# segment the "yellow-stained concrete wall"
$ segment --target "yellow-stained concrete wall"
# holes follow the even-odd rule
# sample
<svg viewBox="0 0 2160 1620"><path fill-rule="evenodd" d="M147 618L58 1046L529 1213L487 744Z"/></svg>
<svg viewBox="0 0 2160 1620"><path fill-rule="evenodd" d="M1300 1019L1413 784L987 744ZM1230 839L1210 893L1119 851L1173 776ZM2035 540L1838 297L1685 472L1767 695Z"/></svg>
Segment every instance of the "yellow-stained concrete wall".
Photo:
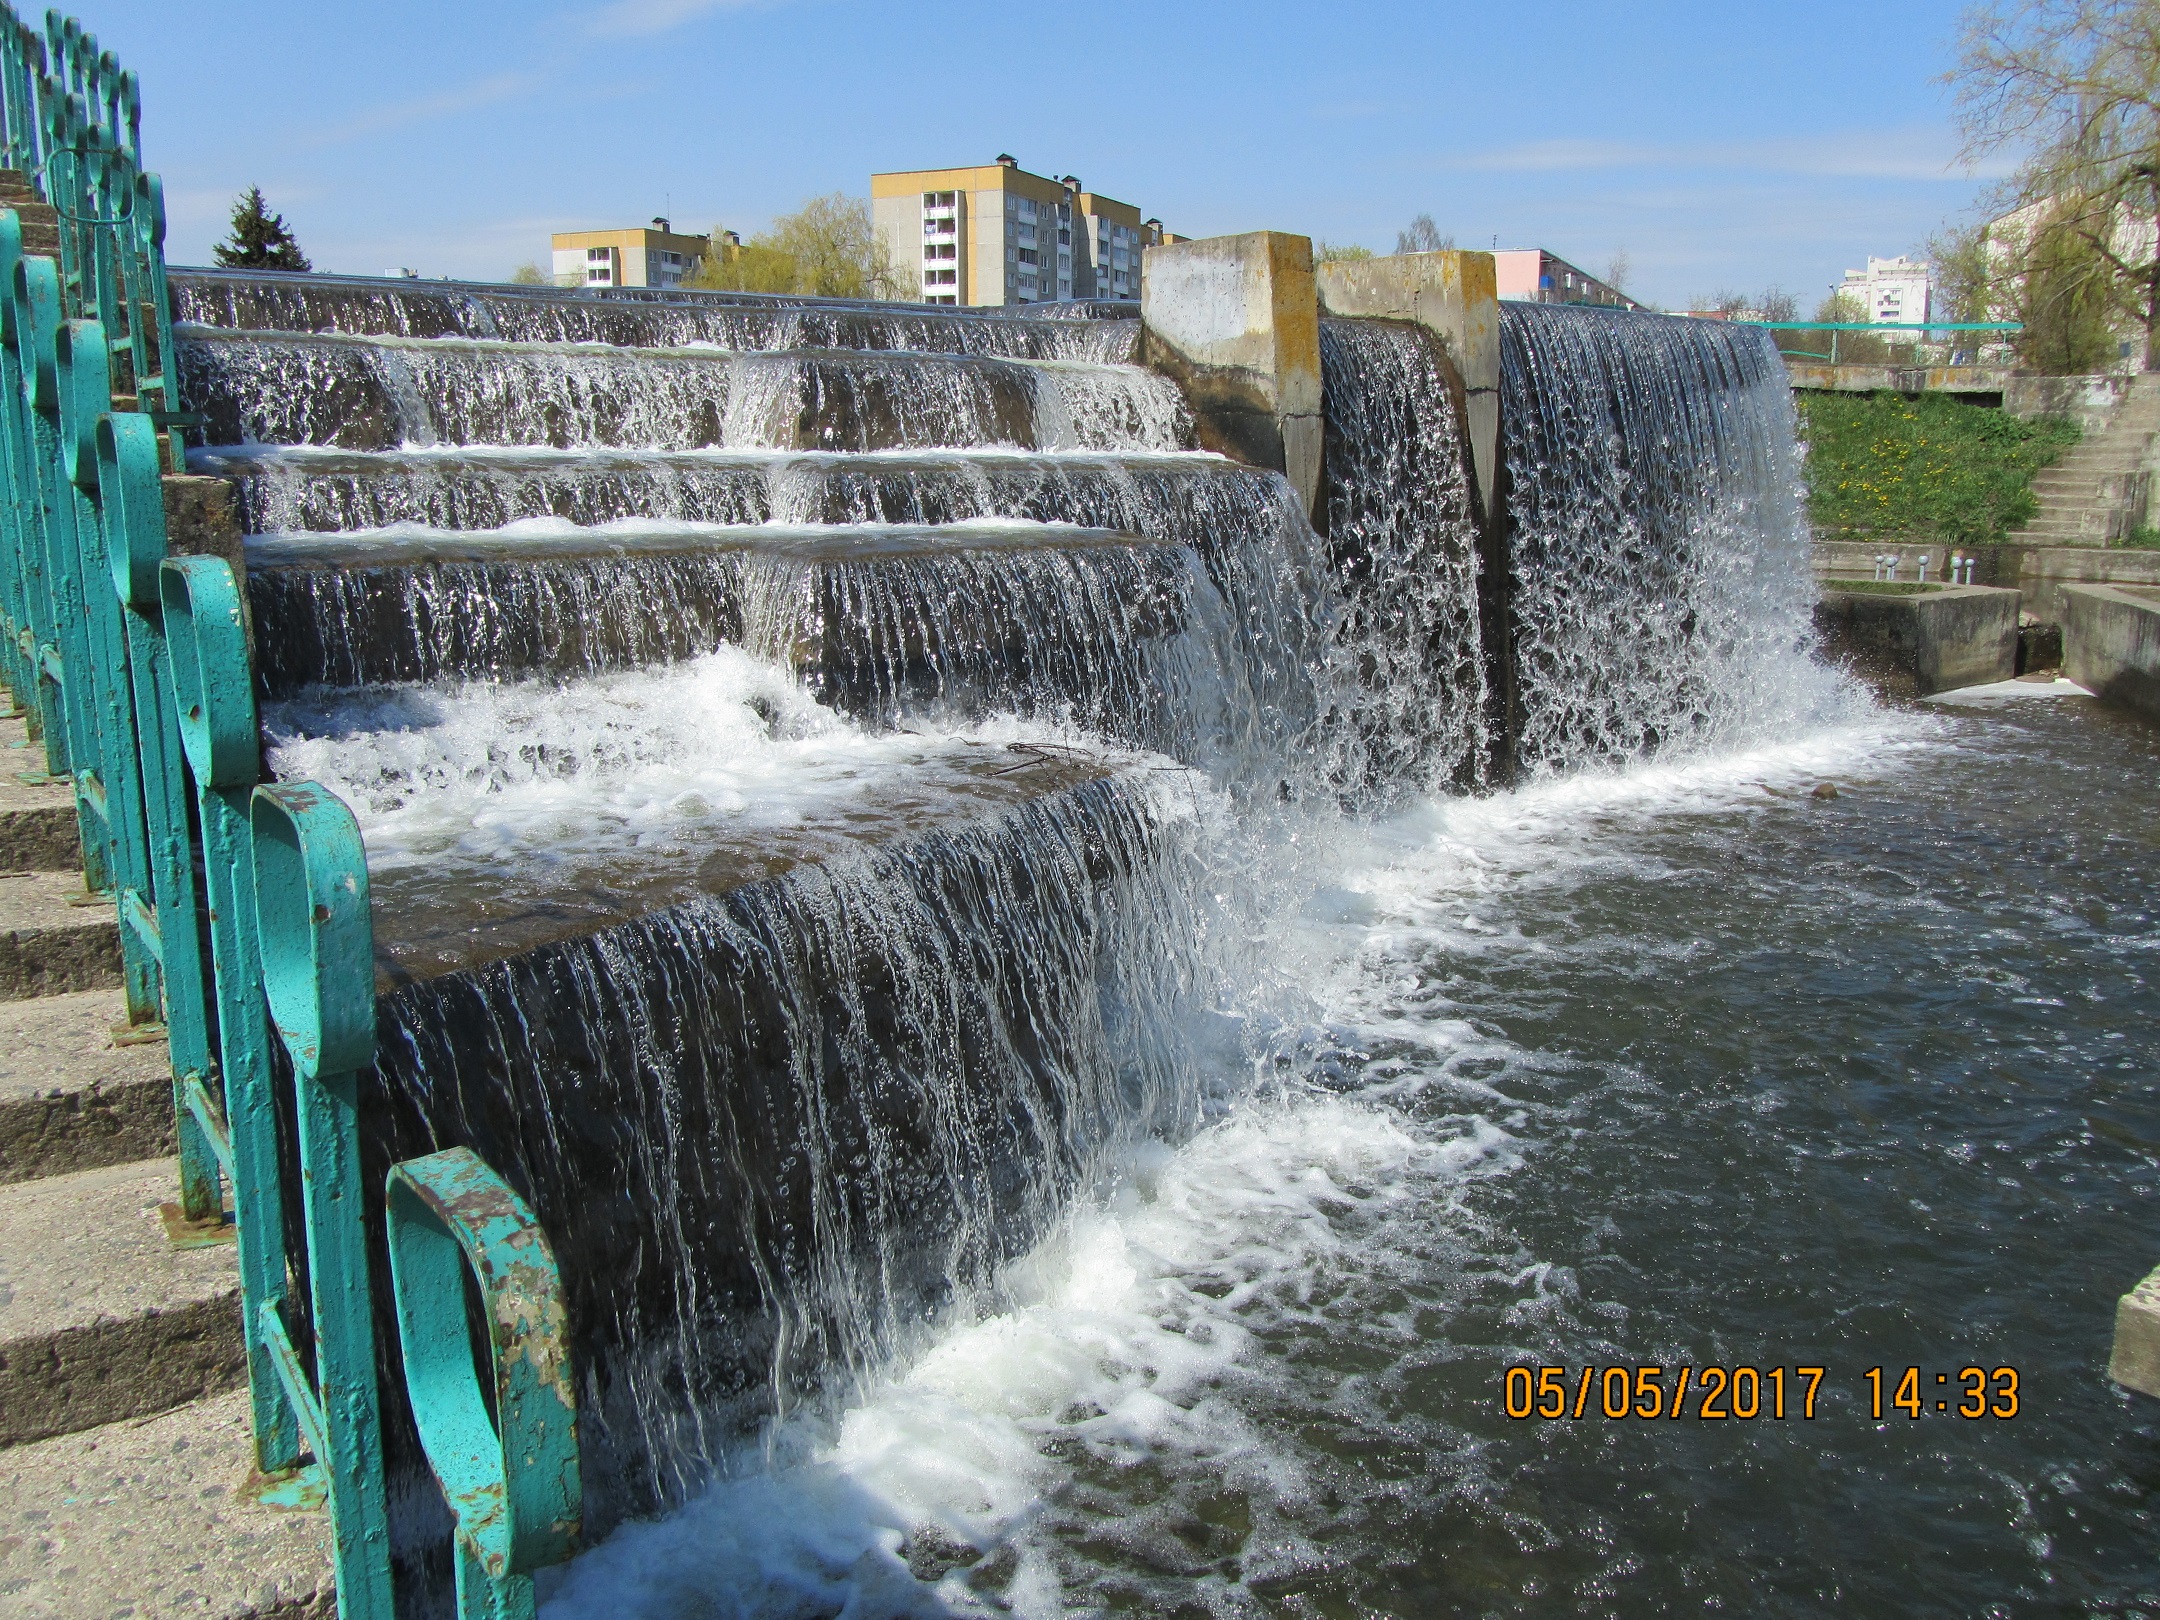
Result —
<svg viewBox="0 0 2160 1620"><path fill-rule="evenodd" d="M1243 461L1284 471L1311 515L1319 499L1323 432L1317 296L1310 238L1278 232L1258 232L1151 247L1145 252L1142 306L1144 359L1180 383L1192 404L1203 445Z"/></svg>

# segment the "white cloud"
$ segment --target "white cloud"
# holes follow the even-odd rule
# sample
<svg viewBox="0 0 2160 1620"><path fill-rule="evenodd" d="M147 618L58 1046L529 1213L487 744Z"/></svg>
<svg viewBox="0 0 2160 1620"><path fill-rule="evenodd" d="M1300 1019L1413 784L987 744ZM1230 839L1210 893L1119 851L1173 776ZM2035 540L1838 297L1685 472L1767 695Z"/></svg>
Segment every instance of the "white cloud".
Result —
<svg viewBox="0 0 2160 1620"><path fill-rule="evenodd" d="M591 16L587 25L589 33L605 36L646 36L667 32L716 12L746 8L758 0L614 0Z"/></svg>
<svg viewBox="0 0 2160 1620"><path fill-rule="evenodd" d="M449 116L517 98L541 87L548 80L545 74L529 71L513 71L501 73L434 95L378 108L317 134L307 144L326 145L439 117Z"/></svg>

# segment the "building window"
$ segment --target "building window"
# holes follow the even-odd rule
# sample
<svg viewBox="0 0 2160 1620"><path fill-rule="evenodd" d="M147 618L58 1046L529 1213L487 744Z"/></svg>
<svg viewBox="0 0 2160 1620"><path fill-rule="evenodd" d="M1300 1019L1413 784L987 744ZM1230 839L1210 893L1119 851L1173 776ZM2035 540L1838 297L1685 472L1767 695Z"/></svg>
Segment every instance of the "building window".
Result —
<svg viewBox="0 0 2160 1620"><path fill-rule="evenodd" d="M587 257L589 262L604 262L609 260L611 256L611 249L601 247L587 249Z"/></svg>
<svg viewBox="0 0 2160 1620"><path fill-rule="evenodd" d="M611 271L604 267L594 267L588 269L588 282L597 283L607 283L611 278Z"/></svg>
<svg viewBox="0 0 2160 1620"><path fill-rule="evenodd" d="M1018 262L1024 265L1034 265L1038 263L1038 256L1034 250L1022 247L1018 252Z"/></svg>

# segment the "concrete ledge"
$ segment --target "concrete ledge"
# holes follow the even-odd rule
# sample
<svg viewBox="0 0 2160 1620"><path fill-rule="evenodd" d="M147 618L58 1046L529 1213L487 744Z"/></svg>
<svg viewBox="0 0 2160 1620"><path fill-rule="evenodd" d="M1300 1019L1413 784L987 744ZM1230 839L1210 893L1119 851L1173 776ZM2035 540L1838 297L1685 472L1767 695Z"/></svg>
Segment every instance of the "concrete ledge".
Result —
<svg viewBox="0 0 2160 1620"><path fill-rule="evenodd" d="M170 1156L176 1151L172 1089L167 1048L162 1040L116 1047L112 1032L128 1020L123 992L100 990L0 1003L0 1184Z"/></svg>
<svg viewBox="0 0 2160 1620"><path fill-rule="evenodd" d="M265 1507L254 1498L248 1397L239 1391L152 1418L17 1447L0 1456L0 1608L25 1620L69 1620L82 1616L190 1617L194 1620L335 1620L326 1513Z"/></svg>
<svg viewBox="0 0 2160 1620"><path fill-rule="evenodd" d="M1150 247L1144 255L1142 361L1180 384L1194 413L1202 446L1248 464L1284 472L1312 514L1319 496L1323 433L1317 298L1310 239L1278 232L1259 232Z"/></svg>
<svg viewBox="0 0 2160 1620"><path fill-rule="evenodd" d="M2119 1299L2108 1376L2117 1383L2144 1394L2160 1396L2160 1269L2155 1270Z"/></svg>
<svg viewBox="0 0 2160 1620"><path fill-rule="evenodd" d="M176 1248L160 1214L160 1205L177 1197L177 1172L171 1160L155 1160L33 1180L0 1189L0 1448L156 1413L245 1383L246 1367L240 1335L236 1251L230 1241Z"/></svg>
<svg viewBox="0 0 2160 1620"><path fill-rule="evenodd" d="M1325 263L1314 271L1319 300L1328 315L1352 317L1377 317L1410 321L1437 334L1461 379L1480 510L1490 508L1497 466L1500 413L1500 332L1494 259L1490 253L1449 251Z"/></svg>
<svg viewBox="0 0 2160 1620"><path fill-rule="evenodd" d="M2103 699L2160 718L2160 588L2066 585L2061 590L2065 674Z"/></svg>
<svg viewBox="0 0 2160 1620"><path fill-rule="evenodd" d="M1989 583L2016 588L2024 592L2026 612L2038 623L2061 623L2064 617L2063 590L2073 584L2160 585L2160 550L2091 546L2008 545L1982 551L1984 576Z"/></svg>
<svg viewBox="0 0 2160 1620"><path fill-rule="evenodd" d="M1911 697L2009 679L2015 675L2019 609L2018 592L1978 586L1947 586L1906 594L1838 590L1830 584L1815 609L1815 623L1832 654L1893 696Z"/></svg>
<svg viewBox="0 0 2160 1620"><path fill-rule="evenodd" d="M2012 379L2008 369L1972 366L1899 366L1875 364L1812 362L1787 358L1791 385L1797 390L1874 393L1882 390L1908 393L1937 392L2005 396Z"/></svg>
<svg viewBox="0 0 2160 1620"><path fill-rule="evenodd" d="M123 982L117 919L112 903L72 905L69 897L82 894L82 877L66 872L34 871L0 878L0 1000L14 1000L117 986Z"/></svg>

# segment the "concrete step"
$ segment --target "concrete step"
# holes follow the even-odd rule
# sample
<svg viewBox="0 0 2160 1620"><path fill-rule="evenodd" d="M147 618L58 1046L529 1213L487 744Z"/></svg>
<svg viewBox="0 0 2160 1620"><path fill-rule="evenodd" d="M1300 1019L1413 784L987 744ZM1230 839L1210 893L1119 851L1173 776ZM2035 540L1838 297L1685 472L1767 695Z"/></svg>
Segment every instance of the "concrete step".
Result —
<svg viewBox="0 0 2160 1620"><path fill-rule="evenodd" d="M124 994L117 990L95 990L0 1003L0 1184L167 1156L175 1152L173 1099L167 1047L162 1039L114 1044L127 1016Z"/></svg>
<svg viewBox="0 0 2160 1620"><path fill-rule="evenodd" d="M18 772L43 769L42 744L30 741L22 717L0 717L0 871L31 870L78 870L81 861L78 823L72 788L64 782L30 786L20 780Z"/></svg>
<svg viewBox="0 0 2160 1620"><path fill-rule="evenodd" d="M109 899L84 896L80 874L60 871L14 871L0 877L0 1001L119 986L123 982L116 910Z"/></svg>
<svg viewBox="0 0 2160 1620"><path fill-rule="evenodd" d="M325 1512L266 1506L255 1497L247 1396L244 1391L207 1399L143 1420L111 1425L0 1451L0 1611L23 1620L186 1616L193 1620L333 1620L336 1612Z"/></svg>
<svg viewBox="0 0 2160 1620"><path fill-rule="evenodd" d="M159 1207L177 1198L176 1162L160 1158L0 1186L0 1449L149 1415L244 1384L245 1359L240 1336L236 1250L226 1226L215 1241L205 1241Z"/></svg>

